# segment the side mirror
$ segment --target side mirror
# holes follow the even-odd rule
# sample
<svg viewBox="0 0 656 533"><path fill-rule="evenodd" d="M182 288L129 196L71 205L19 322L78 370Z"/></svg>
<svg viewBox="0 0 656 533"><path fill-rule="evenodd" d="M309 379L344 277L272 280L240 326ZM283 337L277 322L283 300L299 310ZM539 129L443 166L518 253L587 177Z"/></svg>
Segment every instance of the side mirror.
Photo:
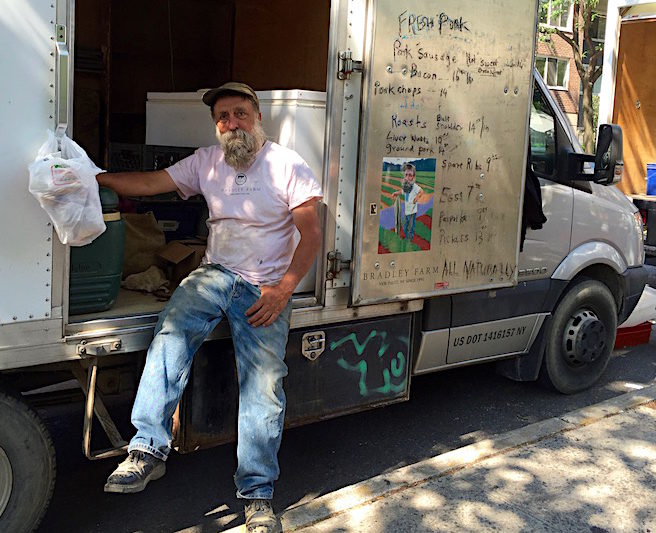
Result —
<svg viewBox="0 0 656 533"><path fill-rule="evenodd" d="M621 180L623 172L623 146L622 131L620 126L613 124L602 124L599 128L595 157L594 178L594 182L604 185L609 185L617 183Z"/></svg>

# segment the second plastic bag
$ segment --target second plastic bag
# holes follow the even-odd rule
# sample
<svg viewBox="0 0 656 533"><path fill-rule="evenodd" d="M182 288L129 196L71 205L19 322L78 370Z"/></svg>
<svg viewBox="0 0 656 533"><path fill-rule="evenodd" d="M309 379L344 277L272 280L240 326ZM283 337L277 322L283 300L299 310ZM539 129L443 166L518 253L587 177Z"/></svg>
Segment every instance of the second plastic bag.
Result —
<svg viewBox="0 0 656 533"><path fill-rule="evenodd" d="M41 147L34 162L29 165L30 178L29 190L37 199L43 209L47 212L62 243L74 246L82 246L88 244L105 231L106 227L103 218L98 186L95 176L102 171L91 160L80 146L65 135L60 139L62 150L58 149L57 139L52 131L48 131L48 139Z"/></svg>

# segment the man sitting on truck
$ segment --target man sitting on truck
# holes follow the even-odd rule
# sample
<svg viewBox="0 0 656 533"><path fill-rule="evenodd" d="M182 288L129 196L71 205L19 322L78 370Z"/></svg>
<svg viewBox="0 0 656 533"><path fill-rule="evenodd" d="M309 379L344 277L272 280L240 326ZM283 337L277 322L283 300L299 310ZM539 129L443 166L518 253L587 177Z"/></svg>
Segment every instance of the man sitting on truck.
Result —
<svg viewBox="0 0 656 533"><path fill-rule="evenodd" d="M105 492L129 493L142 491L149 481L162 477L172 441L172 417L187 382L194 353L220 320L227 317L232 332L239 383L239 399L236 485L238 498L244 499L247 531L261 533L279 530L279 523L272 509L273 484L280 474L277 456L281 440L286 400L282 385L288 370L284 360L290 321L292 292L313 263L321 239L317 205L323 193L310 168L297 153L267 140L261 126L258 97L251 87L231 81L202 95L204 103L209 106L216 126L219 145L198 149L194 154L163 171L98 174L97 181L123 195L151 195L175 191L184 199L201 193L207 200L209 235L203 263L182 282L159 317L133 407L131 421L137 430L128 447L129 455L107 479ZM294 249L294 229L299 229L300 241Z"/></svg>

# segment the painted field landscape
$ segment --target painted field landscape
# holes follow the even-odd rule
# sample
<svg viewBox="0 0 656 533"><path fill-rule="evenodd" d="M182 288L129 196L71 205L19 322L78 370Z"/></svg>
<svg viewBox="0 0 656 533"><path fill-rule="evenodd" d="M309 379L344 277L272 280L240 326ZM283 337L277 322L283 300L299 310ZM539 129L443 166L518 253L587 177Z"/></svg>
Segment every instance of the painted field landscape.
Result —
<svg viewBox="0 0 656 533"><path fill-rule="evenodd" d="M433 203L435 184L435 159L427 159L411 160L396 158L384 158L381 180L381 186L378 253L382 254L415 251L430 250L433 213ZM404 202L400 201L400 213L395 212L395 200L393 195L395 191L402 191L403 177L404 173L402 169L404 163L411 163L417 168L415 181L422 191L417 200L417 210L414 235L412 240L407 239L403 230L403 223L399 224L398 214L403 221L404 210Z"/></svg>

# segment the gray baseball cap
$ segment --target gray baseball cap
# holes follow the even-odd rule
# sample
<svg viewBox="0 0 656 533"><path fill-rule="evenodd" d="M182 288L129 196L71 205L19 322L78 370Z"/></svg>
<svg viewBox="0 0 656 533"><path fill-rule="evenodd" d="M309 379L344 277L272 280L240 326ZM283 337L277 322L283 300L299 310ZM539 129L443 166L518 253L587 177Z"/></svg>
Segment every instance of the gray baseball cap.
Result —
<svg viewBox="0 0 656 533"><path fill-rule="evenodd" d="M241 94L253 100L258 111L260 110L258 97L253 89L249 86L243 83L237 82L227 82L219 87L206 91L202 97L202 101L211 108L221 94Z"/></svg>

